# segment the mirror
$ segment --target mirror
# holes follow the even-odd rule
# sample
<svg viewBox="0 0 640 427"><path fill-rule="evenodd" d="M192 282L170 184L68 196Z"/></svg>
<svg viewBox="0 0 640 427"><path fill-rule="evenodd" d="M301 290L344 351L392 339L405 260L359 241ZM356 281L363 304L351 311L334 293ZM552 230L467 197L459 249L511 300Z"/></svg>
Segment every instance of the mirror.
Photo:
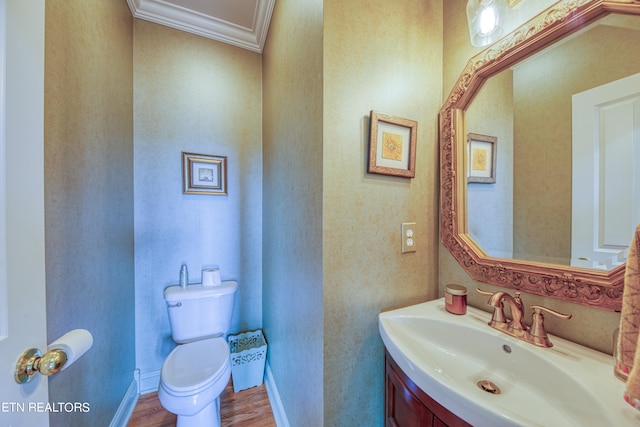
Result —
<svg viewBox="0 0 640 427"><path fill-rule="evenodd" d="M572 178L573 161L583 156L571 154L579 147L572 148L572 95L640 72L640 59L634 53L640 37L640 5L619 1L561 1L470 60L440 112L441 182L441 236L443 244L474 279L527 292L609 310L620 310L623 284L625 247L630 240L638 218L630 209L613 209L606 216L619 215L616 224L627 222L610 243L608 237L601 254L578 250L582 234L591 239L594 232L579 233L576 228L584 221L571 221L586 211L571 196L573 190L579 202L584 196L571 186L590 179ZM490 178L468 179L478 164L488 169ZM589 79L578 77L579 70L588 70ZM615 200L603 206L620 206ZM568 76L568 80L557 80L562 75ZM484 154L471 156L471 151ZM603 60L603 51L609 59Z"/></svg>
<svg viewBox="0 0 640 427"><path fill-rule="evenodd" d="M635 112L640 104L640 56L628 54L640 46L640 16L610 14L487 79L464 112L464 123L467 131L468 181L466 200L468 233L489 256L607 270L611 270L624 263L630 239L640 218L640 196L634 187L634 179L640 176L640 160L632 150L639 142L634 135L640 127L640 116ZM604 160L602 170L594 170L596 151ZM494 168L498 175L491 180L476 175L490 175ZM488 138L494 140L494 148L482 142ZM599 122L593 123L593 111L598 111ZM603 202L595 216L591 213L598 205L596 201ZM497 161L484 159L489 151ZM597 188L589 181L599 177ZM628 122L630 126L625 125L627 117L636 118Z"/></svg>

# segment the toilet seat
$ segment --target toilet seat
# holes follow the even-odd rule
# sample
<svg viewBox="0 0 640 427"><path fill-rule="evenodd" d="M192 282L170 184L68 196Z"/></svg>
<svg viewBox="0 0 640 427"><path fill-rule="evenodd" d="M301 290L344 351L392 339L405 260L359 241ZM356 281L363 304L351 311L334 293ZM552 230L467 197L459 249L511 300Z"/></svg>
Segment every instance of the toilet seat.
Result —
<svg viewBox="0 0 640 427"><path fill-rule="evenodd" d="M192 395L216 382L230 370L229 358L230 354L229 347L224 338L218 337L179 345L168 355L162 366L161 373L161 382L172 395Z"/></svg>

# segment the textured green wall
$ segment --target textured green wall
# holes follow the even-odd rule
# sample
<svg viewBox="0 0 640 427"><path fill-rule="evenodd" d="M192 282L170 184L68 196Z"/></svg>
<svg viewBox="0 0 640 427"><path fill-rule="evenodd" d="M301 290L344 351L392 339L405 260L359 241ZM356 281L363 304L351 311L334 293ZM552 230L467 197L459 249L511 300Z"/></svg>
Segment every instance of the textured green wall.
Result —
<svg viewBox="0 0 640 427"><path fill-rule="evenodd" d="M51 402L89 402L91 409L88 413L51 413L51 426L109 425L133 377L134 365L134 325L133 226L133 151L132 18L125 1L48 0L46 4L45 61L45 197L47 307L49 343L74 328L86 328L94 335L93 347L80 359L62 373L49 379L49 398Z"/></svg>
<svg viewBox="0 0 640 427"><path fill-rule="evenodd" d="M276 4L263 56L263 323L269 346L269 362L290 426L321 426L323 413L322 383L323 373L323 280L322 276L323 254L323 179L322 100L323 88L322 65L322 0L278 0Z"/></svg>
<svg viewBox="0 0 640 427"><path fill-rule="evenodd" d="M441 100L442 16L441 1L411 1L400 4L381 1L315 1L306 3L278 1L263 60L264 108L264 327L271 343L270 364L291 425L325 426L383 425L383 347L377 331L377 314L384 308L433 299L437 294L437 113ZM416 178L410 179L367 174L369 110L418 120ZM400 254L400 223L416 221L418 252L404 255Z"/></svg>

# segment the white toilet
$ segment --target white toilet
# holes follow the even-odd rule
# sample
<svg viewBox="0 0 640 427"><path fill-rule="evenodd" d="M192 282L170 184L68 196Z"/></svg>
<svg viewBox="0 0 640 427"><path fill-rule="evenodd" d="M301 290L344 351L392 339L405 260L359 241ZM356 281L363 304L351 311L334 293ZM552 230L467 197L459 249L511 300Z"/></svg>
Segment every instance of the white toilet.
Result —
<svg viewBox="0 0 640 427"><path fill-rule="evenodd" d="M173 340L179 344L167 357L162 366L158 397L164 408L177 415L177 427L220 427L219 397L229 381L231 372L229 357L230 353L226 338L232 315L237 284L235 281L224 281L221 286L190 285L185 288L178 286L171 286L165 289L164 295L167 305Z"/></svg>

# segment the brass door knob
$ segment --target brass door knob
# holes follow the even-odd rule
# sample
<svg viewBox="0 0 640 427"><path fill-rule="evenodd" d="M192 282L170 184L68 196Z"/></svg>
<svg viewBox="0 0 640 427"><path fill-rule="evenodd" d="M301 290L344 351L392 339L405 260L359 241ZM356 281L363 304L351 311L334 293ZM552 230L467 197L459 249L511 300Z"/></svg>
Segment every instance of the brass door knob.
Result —
<svg viewBox="0 0 640 427"><path fill-rule="evenodd" d="M49 351L43 355L37 348L32 348L25 351L18 360L14 377L17 383L22 384L29 382L37 372L48 376L58 373L64 366L67 361L67 355L63 350L57 349Z"/></svg>

